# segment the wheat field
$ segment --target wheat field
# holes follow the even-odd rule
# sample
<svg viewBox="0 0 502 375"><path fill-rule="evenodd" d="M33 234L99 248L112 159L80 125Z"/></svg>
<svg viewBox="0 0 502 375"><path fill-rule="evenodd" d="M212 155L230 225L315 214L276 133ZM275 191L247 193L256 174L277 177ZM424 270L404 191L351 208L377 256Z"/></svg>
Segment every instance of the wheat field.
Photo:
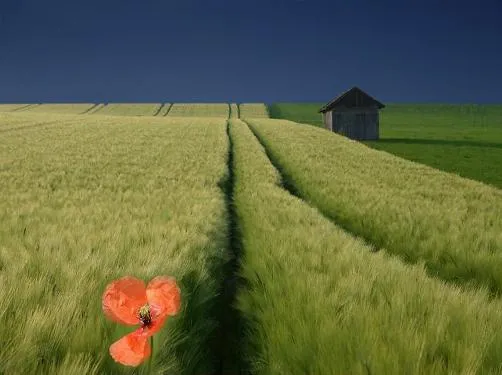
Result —
<svg viewBox="0 0 502 375"><path fill-rule="evenodd" d="M380 374L502 374L502 313L500 259L502 248L502 194L499 189L378 151L324 130L285 120L268 119L268 106L257 103L175 103L171 104L78 104L7 105L0 109L0 201L0 337L4 338L0 352L0 374L206 374L233 373L269 375ZM175 276L181 289L182 308L155 336L152 361L131 369L114 362L108 351L111 344L134 329L106 320L101 307L101 295L109 282L130 274L147 282L158 275Z"/></svg>
<svg viewBox="0 0 502 375"><path fill-rule="evenodd" d="M40 115L41 126L3 133L0 145L0 192L4 198L0 203L0 335L4 339L0 353L0 374L50 374L129 374L128 369L114 363L108 355L108 347L128 330L105 320L101 310L101 293L111 280L128 274L147 280L159 275L170 275L177 278L183 293L183 312L169 321L157 340L155 371L173 371L177 373L211 372L213 368L212 354L207 343L215 328L212 312L222 281L221 267L225 260L227 231L224 193L219 185L228 175L226 162L228 145L225 122L217 119L153 119L88 116L53 118ZM0 121L6 123L17 120L16 114L2 114Z"/></svg>

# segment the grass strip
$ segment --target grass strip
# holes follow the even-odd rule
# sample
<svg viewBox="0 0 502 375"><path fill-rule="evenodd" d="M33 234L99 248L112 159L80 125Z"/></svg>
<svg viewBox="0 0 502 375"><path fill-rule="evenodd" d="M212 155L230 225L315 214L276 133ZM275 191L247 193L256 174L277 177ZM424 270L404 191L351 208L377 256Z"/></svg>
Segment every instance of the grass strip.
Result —
<svg viewBox="0 0 502 375"><path fill-rule="evenodd" d="M230 113L229 118L239 118L239 113L238 104L234 103L230 103L229 106Z"/></svg>
<svg viewBox="0 0 502 375"><path fill-rule="evenodd" d="M75 119L80 118L76 115L62 114L34 114L27 112L11 112L1 113L0 111L0 133L8 133L12 131L19 131L23 129L28 129L42 127L48 125L61 123L63 121L70 123Z"/></svg>
<svg viewBox="0 0 502 375"><path fill-rule="evenodd" d="M27 108L22 112L37 113L52 113L59 114L57 113L64 114L81 114L85 111L90 109L96 105L89 103L74 103L72 104L42 104Z"/></svg>
<svg viewBox="0 0 502 375"><path fill-rule="evenodd" d="M260 144L242 121L232 119L230 131L233 145L235 178L234 199L243 248L241 271L246 287L239 290L237 305L248 322L245 350L255 374L411 374L501 374L502 334L499 328L502 321L502 306L499 300L490 301L483 291L465 291L428 276L423 267L406 265L384 251L372 254L368 246L333 224L315 209L282 188L281 177L271 164Z"/></svg>
<svg viewBox="0 0 502 375"><path fill-rule="evenodd" d="M222 182L228 180L227 160L228 144L225 120L83 116L69 124L63 115L60 125L3 135L0 144L0 196L10 197L0 202L0 337L4 338L0 352L0 374L131 374L131 369L114 363L107 352L110 344L134 329L106 321L101 310L101 294L109 282L125 275L133 275L147 281L158 275L176 276L182 290L182 309L180 314L170 319L155 338L154 373L199 374L215 372L218 361L211 348L218 321L215 313L224 276L223 267L228 258L228 216ZM147 364L136 369L136 374L145 374Z"/></svg>
<svg viewBox="0 0 502 375"><path fill-rule="evenodd" d="M159 111L162 105L155 103L109 103L105 106L99 112L100 115L107 115L130 116L155 116Z"/></svg>
<svg viewBox="0 0 502 375"><path fill-rule="evenodd" d="M243 104L239 104L240 116L240 118L269 118L269 115L267 107L264 103L241 103Z"/></svg>
<svg viewBox="0 0 502 375"><path fill-rule="evenodd" d="M27 108L33 105L34 104L0 104L0 112L13 112L22 110Z"/></svg>
<svg viewBox="0 0 502 375"><path fill-rule="evenodd" d="M224 103L174 103L169 111L168 116L193 117L219 117L223 118L228 119L229 115L229 108L228 104Z"/></svg>
<svg viewBox="0 0 502 375"><path fill-rule="evenodd" d="M280 168L285 179L302 198L319 208L321 212L349 231L365 239L378 249L384 247L391 253L410 263L424 262L430 274L459 285L487 287L492 295L499 296L502 290L502 191L483 184L402 159L384 152L377 151L333 133L311 127L303 127L289 121L275 120L250 120L249 124L266 147L272 160Z"/></svg>
<svg viewBox="0 0 502 375"><path fill-rule="evenodd" d="M105 105L103 104L94 104L94 105L83 112L81 113L84 114L92 114L97 112Z"/></svg>

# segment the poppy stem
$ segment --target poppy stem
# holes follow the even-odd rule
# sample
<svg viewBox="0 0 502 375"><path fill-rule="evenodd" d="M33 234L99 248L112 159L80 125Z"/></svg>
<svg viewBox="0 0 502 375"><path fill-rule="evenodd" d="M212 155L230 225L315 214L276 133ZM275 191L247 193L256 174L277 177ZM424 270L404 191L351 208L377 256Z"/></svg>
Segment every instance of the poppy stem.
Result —
<svg viewBox="0 0 502 375"><path fill-rule="evenodd" d="M154 339L152 335L150 338L151 350L151 354L149 364L149 369L148 373L151 374L152 374L152 370L154 358Z"/></svg>

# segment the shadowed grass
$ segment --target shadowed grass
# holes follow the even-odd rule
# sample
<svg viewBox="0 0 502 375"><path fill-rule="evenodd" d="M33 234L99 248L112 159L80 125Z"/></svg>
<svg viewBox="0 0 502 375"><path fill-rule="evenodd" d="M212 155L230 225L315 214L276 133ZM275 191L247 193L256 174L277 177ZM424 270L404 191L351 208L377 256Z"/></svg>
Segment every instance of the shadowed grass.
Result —
<svg viewBox="0 0 502 375"><path fill-rule="evenodd" d="M250 125L265 145L275 163L280 167L286 179L304 199L316 206L326 215L353 233L364 238L378 248L383 247L410 263L424 261L430 273L457 284L485 286L496 296L502 292L502 211L502 191L482 184L401 159L389 154L373 150L359 143L326 131L281 120L249 120Z"/></svg>
<svg viewBox="0 0 502 375"><path fill-rule="evenodd" d="M3 339L0 354L0 374L133 374L133 369L115 364L108 354L108 348L116 340L133 329L107 321L101 310L101 297L107 283L125 275L132 275L147 281L158 275L171 275L177 278L182 290L182 311L170 320L155 338L154 373L193 374L212 373L215 369L216 360L210 346L218 322L213 314L224 275L222 269L228 258L228 215L225 205L225 195L218 183L228 175L227 164L228 141L225 120L112 117L97 116L79 116L78 121L68 121L68 116L61 116L60 124L5 133L0 144L0 194L7 198L0 201L0 333ZM14 120L18 114L4 114L0 122ZM134 373L143 374L147 366L139 366Z"/></svg>
<svg viewBox="0 0 502 375"><path fill-rule="evenodd" d="M246 351L256 374L322 375L327 374L435 374L501 374L502 333L498 328L502 322L502 303L497 300L491 302L483 291L463 291L428 276L422 267L405 265L384 251L372 253L369 247L340 229L313 208L281 188L281 177L273 167L259 143L243 122L231 119L231 135L235 153L235 205L243 243L241 274L247 285L239 290L239 308L250 323L246 337Z"/></svg>

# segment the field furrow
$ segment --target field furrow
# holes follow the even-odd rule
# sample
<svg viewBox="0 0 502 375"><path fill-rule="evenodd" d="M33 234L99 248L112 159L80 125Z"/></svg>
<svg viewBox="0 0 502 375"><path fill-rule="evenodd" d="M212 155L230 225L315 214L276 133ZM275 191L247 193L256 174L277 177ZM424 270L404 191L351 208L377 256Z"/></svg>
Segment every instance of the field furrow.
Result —
<svg viewBox="0 0 502 375"><path fill-rule="evenodd" d="M30 128L44 126L52 124L56 124L62 122L68 123L72 120L78 118L78 116L65 114L46 114L41 116L40 114L33 114L23 111L17 112L0 113L0 132L6 133L15 130L28 129Z"/></svg>
<svg viewBox="0 0 502 375"><path fill-rule="evenodd" d="M490 301L484 292L464 291L428 276L423 268L404 264L384 252L372 253L370 248L335 225L306 203L290 194L280 186L281 177L273 167L259 143L245 124L238 120L231 120L230 132L234 151L233 165L235 177L234 200L242 246L241 275L245 281L238 295L238 306L248 325L246 340L247 358L255 374L435 374L500 374L502 370L499 359L502 354L502 303L498 300Z"/></svg>
<svg viewBox="0 0 502 375"><path fill-rule="evenodd" d="M174 103L169 111L168 116L179 117L220 117L225 119L229 117L229 108L228 104L224 103Z"/></svg>
<svg viewBox="0 0 502 375"><path fill-rule="evenodd" d="M161 106L161 104L153 103L109 103L101 108L100 110L94 113L101 115L111 115L134 116L153 116L157 113Z"/></svg>
<svg viewBox="0 0 502 375"><path fill-rule="evenodd" d="M159 117L163 117L167 115L169 112L173 104L171 103L165 103L160 112L159 112L157 116Z"/></svg>
<svg viewBox="0 0 502 375"><path fill-rule="evenodd" d="M4 338L0 352L0 374L131 374L131 369L114 363L108 352L110 344L134 329L106 321L101 308L101 299L105 286L113 280L129 274L147 281L158 275L175 276L182 290L182 311L170 319L155 337L153 372L158 373L194 374L213 373L215 364L213 344L216 326L215 307L223 280L222 268L227 257L228 235L228 216L222 182L228 179L227 159L228 143L225 120L215 119L184 119L83 116L77 121L69 121L63 116L58 126L26 129L4 134L0 143L0 196L9 198L0 200L0 337ZM142 374L146 365L138 369Z"/></svg>
<svg viewBox="0 0 502 375"><path fill-rule="evenodd" d="M280 167L286 180L297 193L343 227L379 248L383 247L410 263L424 262L430 274L457 284L487 287L494 295L501 295L502 288L502 191L475 181L469 180L375 150L325 130L299 126L295 123L279 120L249 120L250 125L264 144L276 165Z"/></svg>
<svg viewBox="0 0 502 375"><path fill-rule="evenodd" d="M80 114L92 114L97 112L104 107L104 104L94 104L94 105L83 112Z"/></svg>
<svg viewBox="0 0 502 375"><path fill-rule="evenodd" d="M33 104L0 104L0 112L10 112L22 110L27 108L33 106Z"/></svg>
<svg viewBox="0 0 502 375"><path fill-rule="evenodd" d="M91 109L96 104L84 103L80 103L76 104L43 104L30 107L23 110L23 112L36 113L42 114L43 113L49 113L72 114L81 114Z"/></svg>
<svg viewBox="0 0 502 375"><path fill-rule="evenodd" d="M240 118L269 118L269 116L267 108L265 104L261 103L242 103L244 104L239 104Z"/></svg>
<svg viewBox="0 0 502 375"><path fill-rule="evenodd" d="M161 117L162 116L161 112L163 112L166 105L169 106L169 103L163 103L158 106L158 107L155 111L153 115L154 116L159 116L159 113Z"/></svg>

